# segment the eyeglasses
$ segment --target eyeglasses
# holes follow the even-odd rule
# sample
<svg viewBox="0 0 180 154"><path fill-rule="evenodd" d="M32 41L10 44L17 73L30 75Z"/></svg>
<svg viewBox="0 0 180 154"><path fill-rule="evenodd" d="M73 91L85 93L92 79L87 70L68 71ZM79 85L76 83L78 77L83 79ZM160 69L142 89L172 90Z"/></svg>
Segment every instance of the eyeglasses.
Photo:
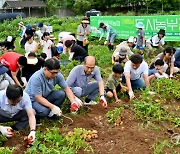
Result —
<svg viewBox="0 0 180 154"><path fill-rule="evenodd" d="M58 74L58 71L54 72L51 71L47 69L52 75L54 75Z"/></svg>

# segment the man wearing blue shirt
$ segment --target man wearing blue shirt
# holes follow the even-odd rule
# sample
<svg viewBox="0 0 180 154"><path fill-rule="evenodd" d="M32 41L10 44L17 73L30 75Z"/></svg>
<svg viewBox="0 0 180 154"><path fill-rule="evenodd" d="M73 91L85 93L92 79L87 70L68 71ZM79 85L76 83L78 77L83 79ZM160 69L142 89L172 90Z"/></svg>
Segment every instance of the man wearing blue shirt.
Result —
<svg viewBox="0 0 180 154"><path fill-rule="evenodd" d="M70 73L66 81L68 85L69 86L70 86L72 90L77 97L80 97L87 96L85 99L84 105L96 105L97 103L93 101L98 94L99 92L100 94L100 101L101 105L105 108L107 107L107 103L104 96L104 84L102 79L101 76L99 68L96 65L95 67L96 62L95 57L91 56L88 56L85 58L84 65L80 65L73 68ZM96 81L94 81L90 82L93 77Z"/></svg>
<svg viewBox="0 0 180 154"><path fill-rule="evenodd" d="M30 133L28 137L28 142L30 139L30 144L34 144L35 134L36 122L30 99L27 93L23 92L22 88L19 86L15 84L12 85L8 86L7 90L4 90L0 91L0 123L3 123L13 121L17 121L17 123L11 127L4 126L0 126L0 129L1 133L7 137L11 137L14 135L13 130L19 130L24 129L27 125L29 120L30 129Z"/></svg>
<svg viewBox="0 0 180 154"><path fill-rule="evenodd" d="M48 116L54 118L59 118L56 116L61 116L62 112L60 109L60 107L63 103L65 99L66 94L70 101L71 102L71 107L76 107L75 112L79 108L81 104L79 104L77 100L75 102L75 97L71 90L68 86L64 79L63 75L59 72L60 66L59 62L57 59L51 58L47 60L46 60L44 64L44 68L34 73L29 80L25 90L29 95L32 102L32 105L36 112L36 116L37 120L42 117L46 117ZM53 90L56 84L57 84L64 90ZM75 105L72 106L72 104L77 104ZM71 108L73 111L75 110Z"/></svg>

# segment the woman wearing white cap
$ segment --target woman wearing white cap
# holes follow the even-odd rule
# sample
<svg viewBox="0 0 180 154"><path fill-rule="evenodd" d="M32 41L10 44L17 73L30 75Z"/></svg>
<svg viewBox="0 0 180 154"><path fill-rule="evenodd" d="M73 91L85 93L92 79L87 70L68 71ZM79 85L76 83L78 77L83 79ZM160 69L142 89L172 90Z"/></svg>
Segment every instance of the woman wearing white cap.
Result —
<svg viewBox="0 0 180 154"><path fill-rule="evenodd" d="M89 23L90 23L88 18L86 17L85 16L82 20L80 25L78 26L77 31L77 44L81 46L88 52L88 44L87 37L89 36L91 28L90 29Z"/></svg>

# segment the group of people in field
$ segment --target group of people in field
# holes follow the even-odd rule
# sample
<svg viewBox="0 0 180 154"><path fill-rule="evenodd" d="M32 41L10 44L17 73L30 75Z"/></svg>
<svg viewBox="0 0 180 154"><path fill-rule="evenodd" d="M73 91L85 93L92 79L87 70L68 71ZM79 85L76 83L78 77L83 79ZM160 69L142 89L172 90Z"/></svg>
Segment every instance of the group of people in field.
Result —
<svg viewBox="0 0 180 154"><path fill-rule="evenodd" d="M52 119L58 119L62 114L61 107L67 97L70 102L70 111L76 114L80 107L84 105L94 105L99 104L94 100L99 94L99 101L103 109L108 107L107 98L114 98L116 102L120 102L118 92L123 91L127 93L130 99L133 99L135 90L144 89L150 85L149 81L158 78L173 78L173 73L179 72L180 62L180 48L176 49L172 47L167 47L163 50L165 31L160 29L157 35L145 41L143 28L143 23L140 22L135 25L138 29L136 38L132 36L126 41L121 42L114 50L114 41L116 37L116 32L112 27L101 22L99 25L103 32L100 37L99 41L103 40L103 35L107 32L104 44L107 45L110 51L115 50L110 58L112 61L112 70L106 82L102 78L99 68L97 65L95 56L89 56L88 49L88 39L91 29L89 23L89 19L84 17L77 29L77 38L70 32L60 32L58 38L58 43L55 45L55 39L48 30L47 26L42 23L38 24L39 30L37 34L36 25L28 26L24 26L23 22L19 22L19 27L21 39L21 47L24 48L24 54L15 53L14 37L8 36L2 44L4 51L0 58L0 122L4 123L12 121L17 121L13 126L0 126L0 132L7 137L12 137L14 134L14 130L20 130L25 128L29 122L30 131L28 138L29 144L33 145L35 138L36 130L36 126L41 124L41 119L45 117ZM77 60L83 63L74 67L70 72L66 80L60 71L60 65L59 61L60 55L67 52L69 53L69 60ZM150 65L145 62L144 51L146 46L148 49L148 57L154 54L153 47L157 48L157 55L152 61ZM5 46L5 42L13 42L11 47ZM39 56L37 52L42 46L42 52ZM55 90L55 85L59 85L61 90ZM134 53L133 49L135 46L138 53ZM36 34L38 38L38 43L35 38ZM84 97L83 102L81 97Z"/></svg>

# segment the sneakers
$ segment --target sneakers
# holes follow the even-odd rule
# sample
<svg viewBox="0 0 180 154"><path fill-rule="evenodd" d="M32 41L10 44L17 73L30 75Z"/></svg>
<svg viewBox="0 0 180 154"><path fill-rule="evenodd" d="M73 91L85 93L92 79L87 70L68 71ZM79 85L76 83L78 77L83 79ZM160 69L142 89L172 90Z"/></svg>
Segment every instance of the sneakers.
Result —
<svg viewBox="0 0 180 154"><path fill-rule="evenodd" d="M84 105L96 105L98 103L96 102L91 100L89 103L84 102Z"/></svg>
<svg viewBox="0 0 180 154"><path fill-rule="evenodd" d="M42 124L40 121L40 120L41 119L36 117L36 126L41 126Z"/></svg>

